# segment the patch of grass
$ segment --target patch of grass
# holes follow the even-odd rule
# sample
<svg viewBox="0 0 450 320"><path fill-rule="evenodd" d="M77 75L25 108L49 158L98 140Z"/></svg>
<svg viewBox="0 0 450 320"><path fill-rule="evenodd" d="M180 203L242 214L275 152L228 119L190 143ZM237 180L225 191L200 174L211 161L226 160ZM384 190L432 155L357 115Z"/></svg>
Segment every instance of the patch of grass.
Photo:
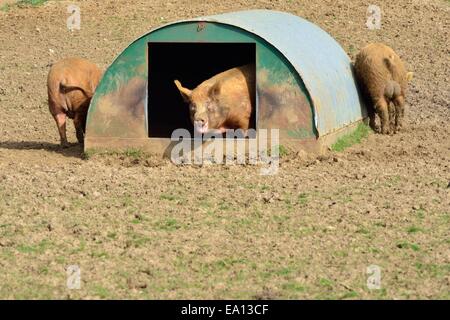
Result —
<svg viewBox="0 0 450 320"><path fill-rule="evenodd" d="M387 182L386 185L390 187L391 187L398 184L401 180L401 177L398 175L394 175L392 176L391 176L387 178Z"/></svg>
<svg viewBox="0 0 450 320"><path fill-rule="evenodd" d="M355 131L349 134L343 136L336 141L331 147L332 151L340 152L347 148L356 144L360 144L362 140L368 136L371 130L369 126L363 123L360 123L355 130Z"/></svg>
<svg viewBox="0 0 450 320"><path fill-rule="evenodd" d="M21 0L16 3L18 7L33 6L38 6L42 5L49 0Z"/></svg>
<svg viewBox="0 0 450 320"><path fill-rule="evenodd" d="M339 297L339 299L353 299L358 297L358 293L354 291L349 291L351 292L348 292Z"/></svg>
<svg viewBox="0 0 450 320"><path fill-rule="evenodd" d="M291 216L286 214L280 214L278 215L273 215L272 219L277 223L282 224L290 220L291 218Z"/></svg>
<svg viewBox="0 0 450 320"><path fill-rule="evenodd" d="M131 149L126 149L123 153L123 155L136 159L142 158L143 154L142 150L138 149L130 148Z"/></svg>
<svg viewBox="0 0 450 320"><path fill-rule="evenodd" d="M345 203L349 203L353 201L352 197L348 195L349 196L346 196L342 197L342 202Z"/></svg>
<svg viewBox="0 0 450 320"><path fill-rule="evenodd" d="M263 214L263 213L260 209L256 208L254 208L253 211L250 212L251 216L259 219L262 218Z"/></svg>
<svg viewBox="0 0 450 320"><path fill-rule="evenodd" d="M181 226L177 220L173 218L167 218L167 219L160 221L156 223L155 227L161 230L168 231L174 231L181 228Z"/></svg>
<svg viewBox="0 0 450 320"><path fill-rule="evenodd" d="M348 252L343 250L338 250L334 252L334 256L339 257L348 257Z"/></svg>
<svg viewBox="0 0 450 320"><path fill-rule="evenodd" d="M66 262L66 258L63 256L57 256L55 259L56 262L60 264L64 264Z"/></svg>
<svg viewBox="0 0 450 320"><path fill-rule="evenodd" d="M4 3L1 7L0 5L0 11L7 12L11 9L11 5L7 3L5 5Z"/></svg>
<svg viewBox="0 0 450 320"><path fill-rule="evenodd" d="M82 153L81 158L84 160L88 160L92 158L96 153L96 151L92 149L88 150L87 150Z"/></svg>
<svg viewBox="0 0 450 320"><path fill-rule="evenodd" d="M370 292L376 299L386 299L388 295L387 289L386 288L382 288L378 290L370 290ZM366 290L369 290L367 287L366 288Z"/></svg>
<svg viewBox="0 0 450 320"><path fill-rule="evenodd" d="M365 234L369 234L370 232L367 228L363 227L361 227L355 231L357 232L355 233Z"/></svg>
<svg viewBox="0 0 450 320"><path fill-rule="evenodd" d="M46 266L42 266L44 267L39 268L38 273L41 274L47 275L49 271L48 267Z"/></svg>
<svg viewBox="0 0 450 320"><path fill-rule="evenodd" d="M294 270L290 267L285 267L281 269L280 269L274 273L277 275L282 276L286 276L292 273L293 273Z"/></svg>
<svg viewBox="0 0 450 320"><path fill-rule="evenodd" d="M450 264L445 264L441 265L437 264L426 264L418 262L414 265L419 273L429 273L431 276L436 277L444 277L450 273Z"/></svg>
<svg viewBox="0 0 450 320"><path fill-rule="evenodd" d="M308 195L305 193L301 193L300 195L299 193L298 199L298 203L304 206L305 205L308 203Z"/></svg>
<svg viewBox="0 0 450 320"><path fill-rule="evenodd" d="M45 252L52 244L50 241L46 240L42 240L39 244L35 245L19 245L17 248L18 251L22 253L34 253L41 254Z"/></svg>
<svg viewBox="0 0 450 320"><path fill-rule="evenodd" d="M401 242L401 243L396 244L397 248L404 249L410 249L414 251L420 251L420 249L419 245L412 243L405 242Z"/></svg>
<svg viewBox="0 0 450 320"><path fill-rule="evenodd" d="M132 238L126 241L127 246L132 246L136 248L140 247L144 245L151 240L147 237L141 234L133 232L129 232L128 234L127 232L127 236Z"/></svg>
<svg viewBox="0 0 450 320"><path fill-rule="evenodd" d="M224 202L220 203L218 207L220 209L218 210L226 211L232 209L232 208L228 203Z"/></svg>
<svg viewBox="0 0 450 320"><path fill-rule="evenodd" d="M97 252L91 252L90 255L91 257L96 258L108 258L109 256L106 252L102 251L97 251L99 252L95 251Z"/></svg>
<svg viewBox="0 0 450 320"><path fill-rule="evenodd" d="M106 298L110 297L111 294L108 289L105 288L101 286L95 286L93 289L94 294L98 296L102 299L106 299Z"/></svg>
<svg viewBox="0 0 450 320"><path fill-rule="evenodd" d="M331 288L333 287L333 281L326 278L323 278L319 279L319 284L324 287Z"/></svg>
<svg viewBox="0 0 450 320"><path fill-rule="evenodd" d="M14 236L14 229L12 228L12 224L2 224L4 225L0 225L0 236L3 237L9 237Z"/></svg>
<svg viewBox="0 0 450 320"><path fill-rule="evenodd" d="M374 225L378 227L386 227L386 223L384 221L382 222L376 222Z"/></svg>
<svg viewBox="0 0 450 320"><path fill-rule="evenodd" d="M277 146L279 147L279 156L282 157L287 156L289 154L289 150L285 147L282 145Z"/></svg>
<svg viewBox="0 0 450 320"><path fill-rule="evenodd" d="M16 3L6 3L0 7L0 11L7 12L14 6L19 8L32 7L37 7L42 5L48 1L49 0L19 0L21 1L16 1Z"/></svg>
<svg viewBox="0 0 450 320"><path fill-rule="evenodd" d="M71 252L71 254L76 254L84 251L86 247L86 243L85 240L81 240L79 246L80 247L74 248Z"/></svg>
<svg viewBox="0 0 450 320"><path fill-rule="evenodd" d="M376 254L381 252L381 250L377 248L373 247L374 248L369 248L369 251L372 253Z"/></svg>
<svg viewBox="0 0 450 320"><path fill-rule="evenodd" d="M203 200L199 202L198 206L201 208L207 209L212 207L213 205L210 201L206 200Z"/></svg>
<svg viewBox="0 0 450 320"><path fill-rule="evenodd" d="M247 261L245 259L237 258L226 258L224 259L218 260L212 263L211 266L213 270L220 270L224 269L227 270L231 268L233 266L237 264L246 264Z"/></svg>
<svg viewBox="0 0 450 320"><path fill-rule="evenodd" d="M108 238L115 240L117 237L117 233L113 232L109 232L107 235Z"/></svg>
<svg viewBox="0 0 450 320"><path fill-rule="evenodd" d="M244 227L244 228L248 227L252 225L254 221L252 219L244 218L233 219L233 224L238 227Z"/></svg>
<svg viewBox="0 0 450 320"><path fill-rule="evenodd" d="M282 289L287 291L294 292L305 292L306 290L307 289L303 286L295 282L287 282L282 285Z"/></svg>
<svg viewBox="0 0 450 320"><path fill-rule="evenodd" d="M32 246L21 245L17 247L17 250L22 253L34 253L36 252L36 248Z"/></svg>
<svg viewBox="0 0 450 320"><path fill-rule="evenodd" d="M72 198L71 207L74 209L78 209L84 207L86 203L85 199L80 197L74 197Z"/></svg>
<svg viewBox="0 0 450 320"><path fill-rule="evenodd" d="M352 54L356 52L357 50L354 45L350 44L349 47L349 52Z"/></svg>
<svg viewBox="0 0 450 320"><path fill-rule="evenodd" d="M123 195L121 201L121 205L124 207L131 207L133 204L133 199L130 195L126 194L127 195Z"/></svg>
<svg viewBox="0 0 450 320"><path fill-rule="evenodd" d="M174 201L178 199L176 196L169 194L161 194L159 198L161 199L159 200L163 200Z"/></svg>
<svg viewBox="0 0 450 320"><path fill-rule="evenodd" d="M420 228L415 226L410 226L412 227L408 227L406 231L409 233L414 233L420 232L424 231Z"/></svg>
<svg viewBox="0 0 450 320"><path fill-rule="evenodd" d="M5 285L2 284L1 293L9 292L13 294L13 299L18 300L51 300L53 295L52 296L52 291L49 286L32 280L28 277L26 277L22 274L16 274L17 278L18 278L17 283L18 282L15 286Z"/></svg>
<svg viewBox="0 0 450 320"><path fill-rule="evenodd" d="M298 229L294 229L294 234L299 237L302 237L313 233L317 230L313 227L299 227Z"/></svg>
<svg viewBox="0 0 450 320"><path fill-rule="evenodd" d="M415 214L416 214L418 218L423 219L425 217L425 213L426 213L424 209L420 208L422 209L415 210Z"/></svg>
<svg viewBox="0 0 450 320"><path fill-rule="evenodd" d="M278 156L281 158L288 155L289 153L289 151L285 146L281 145L275 145L271 148L267 150L267 154L268 156L272 156L274 149L275 151L277 147L278 149Z"/></svg>

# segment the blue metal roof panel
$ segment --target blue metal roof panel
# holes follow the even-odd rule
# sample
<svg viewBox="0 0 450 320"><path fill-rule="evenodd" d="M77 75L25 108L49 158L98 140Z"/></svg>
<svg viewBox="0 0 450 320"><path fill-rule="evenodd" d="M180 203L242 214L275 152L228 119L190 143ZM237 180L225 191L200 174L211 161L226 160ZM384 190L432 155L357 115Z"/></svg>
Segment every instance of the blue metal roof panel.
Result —
<svg viewBox="0 0 450 320"><path fill-rule="evenodd" d="M290 62L302 79L309 93L313 103L316 129L320 137L361 119L367 115L357 90L350 59L340 45L326 32L316 25L300 17L284 12L269 10L247 10L178 21L160 26L150 31L155 31L170 25L185 22L215 22L230 25L252 33L262 38L281 52Z"/></svg>
<svg viewBox="0 0 450 320"><path fill-rule="evenodd" d="M206 17L197 18L189 21L202 21L215 22L232 25L253 33L259 36L277 48L290 62L299 74L309 92L313 102L315 113L315 122L319 135L324 135L361 119L366 115L356 87L350 59L340 45L326 32L314 24L297 16L282 12L267 10L250 10L222 14Z"/></svg>

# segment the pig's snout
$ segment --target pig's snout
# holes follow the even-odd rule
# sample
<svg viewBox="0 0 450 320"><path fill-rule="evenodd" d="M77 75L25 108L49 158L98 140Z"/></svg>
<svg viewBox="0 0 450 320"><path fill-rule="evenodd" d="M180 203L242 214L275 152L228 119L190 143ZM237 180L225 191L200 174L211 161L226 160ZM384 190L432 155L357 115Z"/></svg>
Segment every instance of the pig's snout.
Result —
<svg viewBox="0 0 450 320"><path fill-rule="evenodd" d="M197 132L202 133L206 133L208 130L208 122L206 119L200 118L194 120L194 127Z"/></svg>

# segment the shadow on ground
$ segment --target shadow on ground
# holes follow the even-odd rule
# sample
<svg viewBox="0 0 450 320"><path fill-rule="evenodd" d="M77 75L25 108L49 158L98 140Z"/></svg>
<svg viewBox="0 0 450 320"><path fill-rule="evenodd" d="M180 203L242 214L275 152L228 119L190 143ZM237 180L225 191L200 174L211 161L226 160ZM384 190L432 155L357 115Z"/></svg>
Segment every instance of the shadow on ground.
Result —
<svg viewBox="0 0 450 320"><path fill-rule="evenodd" d="M82 158L83 152L83 148L81 144L75 143L71 143L67 148L63 148L58 144L50 143L46 142L32 141L0 141L0 149L17 150L46 150L46 151L58 153L67 157Z"/></svg>

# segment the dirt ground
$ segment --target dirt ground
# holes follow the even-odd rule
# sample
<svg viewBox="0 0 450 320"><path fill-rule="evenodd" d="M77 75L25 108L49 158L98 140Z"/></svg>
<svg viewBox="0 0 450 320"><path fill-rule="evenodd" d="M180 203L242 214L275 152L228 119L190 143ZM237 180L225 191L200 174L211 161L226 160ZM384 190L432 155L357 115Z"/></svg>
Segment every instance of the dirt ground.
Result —
<svg viewBox="0 0 450 320"><path fill-rule="evenodd" d="M46 298L59 299L129 298L146 299L179 298L361 299L450 298L450 90L449 0L375 0L241 1L165 0L143 1L88 0L84 1L49 1L40 6L20 8L13 5L0 11L0 299ZM416 74L409 91L405 130L393 136L371 135L361 143L338 153L330 152L316 159L291 153L283 158L278 176L259 176L259 168L251 166L176 166L167 161L141 155L96 156L88 160L82 159L82 148L77 146L72 123L68 128L72 148L60 150L56 126L48 111L45 79L51 63L69 55L90 58L104 68L136 37L163 23L180 19L250 8L274 9L290 12L314 22L335 37L352 58L368 42L381 41L393 47ZM382 30L368 30L365 25L367 5L376 4L383 9ZM76 2L81 8L81 30L70 33L66 27L67 5ZM66 270L72 264L81 268L81 290L68 290ZM381 289L370 291L366 285L369 265L378 265L381 271Z"/></svg>

